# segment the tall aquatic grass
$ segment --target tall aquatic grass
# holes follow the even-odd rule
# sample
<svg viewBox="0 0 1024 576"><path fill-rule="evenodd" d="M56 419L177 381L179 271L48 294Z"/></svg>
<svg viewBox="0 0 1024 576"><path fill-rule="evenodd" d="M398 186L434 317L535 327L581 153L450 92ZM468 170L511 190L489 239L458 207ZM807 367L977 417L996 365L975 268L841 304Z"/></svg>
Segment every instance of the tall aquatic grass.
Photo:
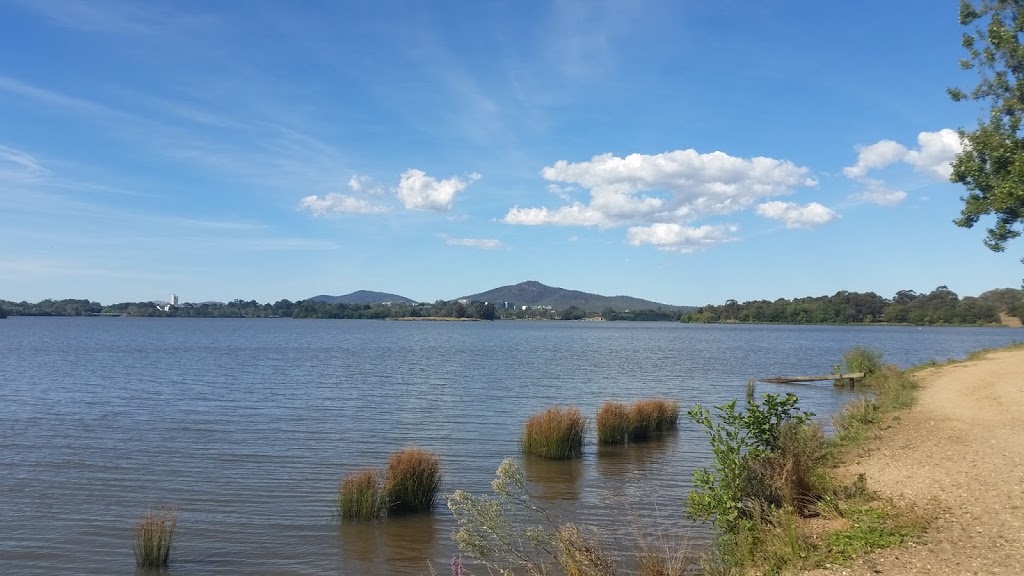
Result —
<svg viewBox="0 0 1024 576"><path fill-rule="evenodd" d="M551 459L566 459L577 458L582 455L582 449L587 420L577 408L571 406L567 408L553 407L533 415L525 423L520 442L521 452Z"/></svg>
<svg viewBox="0 0 1024 576"><path fill-rule="evenodd" d="M429 512L432 508L440 489L442 478L442 470L438 456L431 452L416 448L408 448L391 454L385 474L384 485L384 495L390 513L403 514Z"/></svg>
<svg viewBox="0 0 1024 576"><path fill-rule="evenodd" d="M608 401L600 407L596 415L595 422L598 442L602 444L616 444L628 442L633 435L633 422L629 406L623 403Z"/></svg>
<svg viewBox="0 0 1024 576"><path fill-rule="evenodd" d="M676 427L679 415L679 405L677 401L662 399L644 399L630 405L614 402L605 402L597 412L596 422L598 442L602 444L615 444L647 440Z"/></svg>
<svg viewBox="0 0 1024 576"><path fill-rule="evenodd" d="M673 428L677 425L679 414L679 401L663 399L645 399L635 402L631 408L632 416L635 422L636 440L641 440L649 438Z"/></svg>
<svg viewBox="0 0 1024 576"><path fill-rule="evenodd" d="M157 511L147 510L146 515L135 525L135 535L134 552L137 566L144 568L159 568L169 564L176 524L177 511L162 505Z"/></svg>
<svg viewBox="0 0 1024 576"><path fill-rule="evenodd" d="M383 474L379 469L371 468L364 468L343 478L339 485L337 501L337 514L340 519L365 520L376 520L385 516L387 511L387 503L384 495L383 484Z"/></svg>

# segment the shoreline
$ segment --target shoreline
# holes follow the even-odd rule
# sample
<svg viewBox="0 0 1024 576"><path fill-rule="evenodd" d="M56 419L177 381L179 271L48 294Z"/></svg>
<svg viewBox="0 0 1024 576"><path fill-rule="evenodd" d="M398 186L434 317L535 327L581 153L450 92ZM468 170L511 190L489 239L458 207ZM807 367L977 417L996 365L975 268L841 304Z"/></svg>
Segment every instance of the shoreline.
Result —
<svg viewBox="0 0 1024 576"><path fill-rule="evenodd" d="M905 507L932 520L924 535L897 547L881 549L851 561L850 565L804 572L816 576L895 574L907 575L1024 573L1024 429L1020 425L1024 420L1024 346L1017 345L970 355L965 361L911 370L919 386L916 405L893 415L863 444L849 450L835 474L847 482L864 473L868 487L894 506Z"/></svg>

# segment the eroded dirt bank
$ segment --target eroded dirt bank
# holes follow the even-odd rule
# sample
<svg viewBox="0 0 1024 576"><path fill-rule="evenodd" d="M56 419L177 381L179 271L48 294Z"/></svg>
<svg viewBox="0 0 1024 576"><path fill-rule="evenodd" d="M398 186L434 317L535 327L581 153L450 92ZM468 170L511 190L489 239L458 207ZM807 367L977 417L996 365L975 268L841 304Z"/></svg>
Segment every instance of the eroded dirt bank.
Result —
<svg viewBox="0 0 1024 576"><path fill-rule="evenodd" d="M812 574L881 574L904 575L977 574L1024 574L1024 347L992 353L977 361L929 369L916 375L922 386L917 406L904 413L861 451L841 470L842 477L851 478L861 471L867 475L869 488L901 502L911 504L936 518L922 541L874 553L846 568L816 571Z"/></svg>

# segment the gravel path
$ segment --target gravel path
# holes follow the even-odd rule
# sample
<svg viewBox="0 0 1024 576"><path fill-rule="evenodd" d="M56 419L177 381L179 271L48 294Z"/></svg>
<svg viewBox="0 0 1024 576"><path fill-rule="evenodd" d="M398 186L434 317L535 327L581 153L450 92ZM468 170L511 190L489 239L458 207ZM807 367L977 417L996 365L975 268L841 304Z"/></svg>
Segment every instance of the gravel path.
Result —
<svg viewBox="0 0 1024 576"><path fill-rule="evenodd" d="M900 502L909 503L936 519L921 542L876 552L854 563L851 567L812 572L816 575L890 574L895 575L993 574L1024 575L1024 348L991 353L980 360L930 369L917 375L921 386L918 405L904 413L857 457L840 471L844 478L866 472L869 487Z"/></svg>

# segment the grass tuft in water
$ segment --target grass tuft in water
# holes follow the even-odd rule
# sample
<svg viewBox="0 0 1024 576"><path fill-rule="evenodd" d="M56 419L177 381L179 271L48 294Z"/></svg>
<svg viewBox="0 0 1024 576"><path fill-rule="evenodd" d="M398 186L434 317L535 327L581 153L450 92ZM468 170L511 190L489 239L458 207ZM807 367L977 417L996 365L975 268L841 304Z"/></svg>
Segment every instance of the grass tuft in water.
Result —
<svg viewBox="0 0 1024 576"><path fill-rule="evenodd" d="M433 453L419 448L408 448L391 454L384 480L384 497L388 504L389 513L402 514L429 512L432 508L440 489L442 478L442 472L439 457Z"/></svg>
<svg viewBox="0 0 1024 576"><path fill-rule="evenodd" d="M598 442L602 444L617 444L647 440L676 427L679 414L679 405L677 401L662 399L644 399L629 405L613 402L604 403L597 413L596 422Z"/></svg>
<svg viewBox="0 0 1024 576"><path fill-rule="evenodd" d="M135 535L134 552L137 566L144 568L160 568L169 564L175 529L177 512L171 508L161 505L157 511L147 510L146 515L135 525Z"/></svg>
<svg viewBox="0 0 1024 576"><path fill-rule="evenodd" d="M583 440L587 420L577 408L571 406L567 408L553 407L530 417L525 424L520 441L520 446L523 453L531 454L550 459L566 459L577 458L582 455Z"/></svg>
<svg viewBox="0 0 1024 576"><path fill-rule="evenodd" d="M373 468L366 468L345 476L339 485L337 501L337 514L340 519L365 520L376 520L386 516L387 509L383 486L383 475L380 470Z"/></svg>
<svg viewBox="0 0 1024 576"><path fill-rule="evenodd" d="M602 444L617 444L626 443L633 434L633 422L629 406L623 403L608 401L599 408L595 420L598 442Z"/></svg>

